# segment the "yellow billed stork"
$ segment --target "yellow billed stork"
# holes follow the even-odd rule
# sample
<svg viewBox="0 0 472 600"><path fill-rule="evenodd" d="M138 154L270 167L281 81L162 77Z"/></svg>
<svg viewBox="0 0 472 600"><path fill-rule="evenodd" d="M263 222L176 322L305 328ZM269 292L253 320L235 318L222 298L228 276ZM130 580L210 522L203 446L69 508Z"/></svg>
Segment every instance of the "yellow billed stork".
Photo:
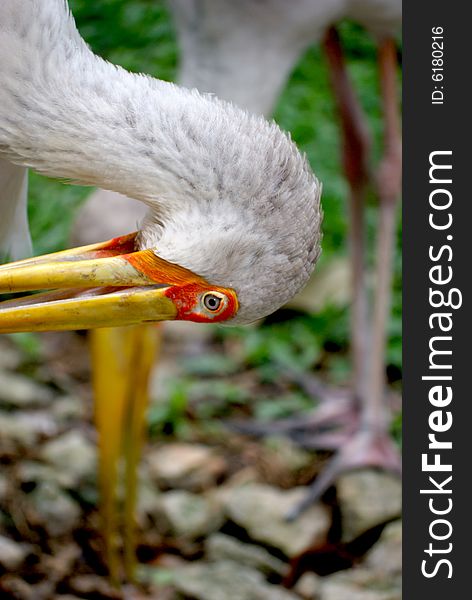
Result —
<svg viewBox="0 0 472 600"><path fill-rule="evenodd" d="M144 203L149 208L139 231L112 240L41 257L25 259L0 267L0 293L48 291L0 303L0 333L109 327L177 319L204 322L248 323L269 314L290 299L307 282L320 252L321 230L320 185L291 140L275 125L220 100L143 75L134 75L95 56L80 37L65 0L4 0L0 5L0 206L2 212L0 250L16 256L29 252L29 238L26 217L26 175L28 167L49 176L120 192ZM109 427L118 414L111 412ZM148 346L144 341L140 348L144 354ZM108 371L116 373L116 363Z"/></svg>

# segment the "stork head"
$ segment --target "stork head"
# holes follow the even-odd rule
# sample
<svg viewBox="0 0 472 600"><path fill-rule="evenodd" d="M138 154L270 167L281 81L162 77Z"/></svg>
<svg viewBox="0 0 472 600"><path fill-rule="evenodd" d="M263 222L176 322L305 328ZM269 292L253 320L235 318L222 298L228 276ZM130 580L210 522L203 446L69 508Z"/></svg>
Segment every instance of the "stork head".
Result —
<svg viewBox="0 0 472 600"><path fill-rule="evenodd" d="M42 290L51 291L4 302L0 306L0 332L101 327L173 319L207 322L247 323L266 316L287 302L307 282L320 252L321 232L320 185L303 157L288 136L275 125L218 100L191 92L187 98L200 100L199 119L191 119L192 102L175 107L169 131L159 122L159 144L167 137L173 141L166 160L149 145L142 165L143 173L147 173L148 164L157 170L155 191L140 195L150 208L139 232L103 243L0 266L0 293ZM156 140L157 134L150 132L149 136Z"/></svg>

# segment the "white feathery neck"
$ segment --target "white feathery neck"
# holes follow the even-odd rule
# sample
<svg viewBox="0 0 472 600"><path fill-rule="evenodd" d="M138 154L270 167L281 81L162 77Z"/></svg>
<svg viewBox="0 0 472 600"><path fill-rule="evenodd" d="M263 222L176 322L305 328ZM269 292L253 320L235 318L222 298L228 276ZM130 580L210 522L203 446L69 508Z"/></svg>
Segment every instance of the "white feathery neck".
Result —
<svg viewBox="0 0 472 600"><path fill-rule="evenodd" d="M49 175L120 192L149 204L153 208L140 233L140 247L152 247L163 258L183 265L218 285L236 288L241 306L236 321L247 322L268 314L294 295L307 280L320 251L320 187L304 159L286 135L276 126L219 100L142 75L131 74L95 56L83 42L63 0L4 0L0 6L0 54L5 57L0 66L0 157Z"/></svg>

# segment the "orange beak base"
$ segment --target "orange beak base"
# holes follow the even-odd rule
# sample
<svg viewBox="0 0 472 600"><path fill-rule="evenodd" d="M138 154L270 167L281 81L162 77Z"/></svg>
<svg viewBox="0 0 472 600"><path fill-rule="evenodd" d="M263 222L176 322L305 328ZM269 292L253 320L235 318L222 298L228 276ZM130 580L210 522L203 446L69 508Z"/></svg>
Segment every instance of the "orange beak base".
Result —
<svg viewBox="0 0 472 600"><path fill-rule="evenodd" d="M106 242L24 260L0 266L0 293L12 293L51 290L47 292L0 302L0 333L108 327L176 319L203 322L217 322L229 319L237 313L238 305L236 293L232 289L213 286L200 276L185 268L160 258L153 250L134 251L136 234L130 234Z"/></svg>

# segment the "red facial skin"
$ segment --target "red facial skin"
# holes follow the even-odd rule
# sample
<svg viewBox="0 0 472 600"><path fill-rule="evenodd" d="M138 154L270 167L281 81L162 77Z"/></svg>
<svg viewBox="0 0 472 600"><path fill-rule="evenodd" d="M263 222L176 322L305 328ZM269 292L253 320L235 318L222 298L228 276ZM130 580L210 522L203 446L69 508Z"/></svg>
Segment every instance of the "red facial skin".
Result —
<svg viewBox="0 0 472 600"><path fill-rule="evenodd" d="M236 293L231 289L227 288L213 287L208 284L193 283L188 285L170 287L165 291L165 296L172 300L177 309L177 315L176 320L184 320L203 323L213 323L225 321L235 316L239 307ZM224 295L227 300L226 306L222 307L221 312L217 311L213 314L201 308L201 297L206 292L214 292L216 291Z"/></svg>
<svg viewBox="0 0 472 600"><path fill-rule="evenodd" d="M151 250L146 250L134 252L129 252L130 246L134 241L136 233L116 238L107 243L100 252L108 252L121 255L126 260L136 269L147 276L153 281L170 286L164 294L172 300L177 310L176 319L205 323L212 323L225 321L235 316L239 307L237 296L234 290L211 285L206 279L179 265L166 261L158 256ZM207 292L218 292L227 298L220 310L212 312L202 306L202 296Z"/></svg>

